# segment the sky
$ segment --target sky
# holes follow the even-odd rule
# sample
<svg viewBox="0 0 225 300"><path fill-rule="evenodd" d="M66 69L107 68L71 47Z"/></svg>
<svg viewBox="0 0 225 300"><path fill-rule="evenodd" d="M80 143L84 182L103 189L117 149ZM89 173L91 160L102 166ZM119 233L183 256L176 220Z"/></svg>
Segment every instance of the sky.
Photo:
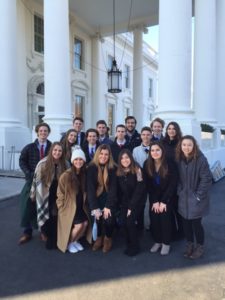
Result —
<svg viewBox="0 0 225 300"><path fill-rule="evenodd" d="M146 42L157 51L158 51L158 47L159 33L159 26L157 25L155 26L149 27L148 30L148 34L143 34L143 38L145 42Z"/></svg>

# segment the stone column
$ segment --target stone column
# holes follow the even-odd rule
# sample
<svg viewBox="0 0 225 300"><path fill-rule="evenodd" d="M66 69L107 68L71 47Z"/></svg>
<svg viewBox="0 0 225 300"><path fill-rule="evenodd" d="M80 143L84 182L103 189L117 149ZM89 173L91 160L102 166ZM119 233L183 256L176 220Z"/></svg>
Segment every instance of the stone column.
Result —
<svg viewBox="0 0 225 300"><path fill-rule="evenodd" d="M170 1L164 0L160 0L159 5L159 75L158 106L156 110L156 115L168 121L171 120L175 120L179 122L184 133L189 133L196 132L193 122L193 113L191 109L191 37L192 29L191 25L192 19L192 0L174 0ZM200 138L199 133L197 138Z"/></svg>
<svg viewBox="0 0 225 300"><path fill-rule="evenodd" d="M138 29L138 27L134 29L133 34L134 39L133 50L133 114L137 120L137 129L140 130L143 125L144 106L143 99L143 27Z"/></svg>
<svg viewBox="0 0 225 300"><path fill-rule="evenodd" d="M98 36L92 38L92 105L92 121L93 127L97 120L103 119L107 121L107 104L105 94L106 96L107 88L107 76L106 72L105 67L103 64L101 44L105 41Z"/></svg>
<svg viewBox="0 0 225 300"><path fill-rule="evenodd" d="M225 54L225 17L225 1L223 0L217 0L216 3L216 35L217 39L216 46L216 55L217 59L216 64L216 89L217 93L211 101L216 108L216 114L218 123L222 126L223 129L225 129L225 113L224 115L225 107Z"/></svg>
<svg viewBox="0 0 225 300"><path fill-rule="evenodd" d="M72 126L71 97L70 50L69 43L70 45L69 36L69 13L68 0L54 0L54 5L51 0L44 0L44 18L45 46L44 50L45 68L45 115L44 120L51 126L52 132L50 138L52 140L59 140L61 132L66 130Z"/></svg>
<svg viewBox="0 0 225 300"><path fill-rule="evenodd" d="M17 95L18 91L17 80L17 20L17 0L12 0L8 1L0 1L0 37L1 60L0 83L0 104L1 108L0 113L0 127L7 127L18 126L19 124L17 104Z"/></svg>
<svg viewBox="0 0 225 300"><path fill-rule="evenodd" d="M216 47L216 32L215 28L216 22L216 0L207 0L207 6L204 0L195 0L195 22L194 45L194 91L193 95L194 105L196 116L198 121L207 123L216 121L215 109L216 111L215 84L215 74L216 59L215 55Z"/></svg>

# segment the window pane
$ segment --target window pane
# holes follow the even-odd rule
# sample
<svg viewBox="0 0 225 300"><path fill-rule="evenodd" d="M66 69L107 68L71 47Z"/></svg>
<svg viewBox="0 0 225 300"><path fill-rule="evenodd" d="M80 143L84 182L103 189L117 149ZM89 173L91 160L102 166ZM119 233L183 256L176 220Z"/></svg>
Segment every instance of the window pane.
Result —
<svg viewBox="0 0 225 300"><path fill-rule="evenodd" d="M108 104L108 123L109 131L109 135L113 135L114 133L114 127L115 129L114 122L114 105L112 104Z"/></svg>
<svg viewBox="0 0 225 300"><path fill-rule="evenodd" d="M43 18L39 17L35 15L34 18L34 49L35 51L40 53L44 53L44 23Z"/></svg>
<svg viewBox="0 0 225 300"><path fill-rule="evenodd" d="M79 117L84 118L84 107L83 109L84 101L84 97L77 95L75 97L75 110L74 115L75 117Z"/></svg>
<svg viewBox="0 0 225 300"><path fill-rule="evenodd" d="M80 40L76 38L74 40L74 67L78 69L83 69L83 42Z"/></svg>

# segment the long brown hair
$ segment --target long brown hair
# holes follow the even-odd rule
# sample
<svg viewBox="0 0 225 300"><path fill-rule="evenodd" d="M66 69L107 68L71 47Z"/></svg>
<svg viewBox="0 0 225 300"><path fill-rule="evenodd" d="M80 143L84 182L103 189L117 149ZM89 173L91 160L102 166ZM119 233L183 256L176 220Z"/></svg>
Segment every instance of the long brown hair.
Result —
<svg viewBox="0 0 225 300"><path fill-rule="evenodd" d="M61 143L63 148L64 155L66 160L70 161L71 157L71 148L76 144L77 140L72 144L69 143L68 138L71 132L75 132L77 135L77 131L74 129L69 129L66 133L66 134Z"/></svg>
<svg viewBox="0 0 225 300"><path fill-rule="evenodd" d="M52 155L52 152L55 146L60 146L62 149L62 146L60 142L54 142L51 146L49 152L49 153L46 158L46 161L41 170L41 179L45 185L49 185L51 182L54 175L55 167L55 162ZM57 164L58 165L57 172L57 178L58 180L60 176L66 169L66 163L65 158L63 153L62 151L62 155L59 160Z"/></svg>
<svg viewBox="0 0 225 300"><path fill-rule="evenodd" d="M68 181L65 183L68 184L68 188L69 192L73 192L71 191L74 190L78 193L78 192L80 189L82 193L85 192L86 188L86 165L84 161L84 165L81 168L79 174L77 174L76 169L74 165L71 166L70 170L69 175L67 178Z"/></svg>
<svg viewBox="0 0 225 300"><path fill-rule="evenodd" d="M165 150L163 146L160 141L154 141L152 142L151 142L149 150L149 156L147 160L145 165L145 169L147 173L150 177L153 177L155 172L156 172L155 166L155 162L151 155L151 150L152 146L156 145L161 149L162 153L161 160L161 164L159 169L158 172L160 176L160 177L165 178L168 173L168 166L165 155Z"/></svg>
<svg viewBox="0 0 225 300"><path fill-rule="evenodd" d="M187 139L192 141L193 143L193 149L188 158L190 160L192 159L196 159L200 152L199 147L196 140L193 136L189 135L186 135L182 137L178 144L176 148L176 160L179 161L182 159L187 159L184 154L181 147L183 140Z"/></svg>
<svg viewBox="0 0 225 300"><path fill-rule="evenodd" d="M170 122L169 122L166 128L165 139L165 140L170 141L170 138L167 131L168 131L169 126L172 125L174 128L176 132L175 140L180 141L180 140L182 136L182 134L181 129L178 123L173 121L172 121Z"/></svg>
<svg viewBox="0 0 225 300"><path fill-rule="evenodd" d="M124 167L123 167L121 163L122 157L126 153L129 158L131 162L130 167L129 165L130 173L135 174L136 174L137 168L137 167L131 152L127 149L123 149L120 153L118 159L118 165L117 172L117 176L121 176L125 175Z"/></svg>
<svg viewBox="0 0 225 300"><path fill-rule="evenodd" d="M109 153L109 160L107 164L108 168L108 169L112 169L116 166L115 165L112 155L111 149L110 149L109 145L103 144L99 146L96 151L93 159L91 163L95 164L98 168L100 166L99 161L99 155L102 150L107 150Z"/></svg>

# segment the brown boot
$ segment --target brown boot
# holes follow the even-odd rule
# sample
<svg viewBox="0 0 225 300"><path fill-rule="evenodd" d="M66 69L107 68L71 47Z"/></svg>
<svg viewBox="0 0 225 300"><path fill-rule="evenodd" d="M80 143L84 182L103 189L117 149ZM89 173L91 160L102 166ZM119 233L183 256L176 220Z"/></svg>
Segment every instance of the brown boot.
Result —
<svg viewBox="0 0 225 300"><path fill-rule="evenodd" d="M192 259L197 259L203 256L204 250L203 245L197 244L197 245L190 257Z"/></svg>
<svg viewBox="0 0 225 300"><path fill-rule="evenodd" d="M109 238L105 236L104 238L103 253L106 253L110 251L112 247L112 238Z"/></svg>
<svg viewBox="0 0 225 300"><path fill-rule="evenodd" d="M185 259L186 258L188 258L192 255L194 248L194 246L192 242L187 242L186 247L184 254Z"/></svg>
<svg viewBox="0 0 225 300"><path fill-rule="evenodd" d="M102 247L103 243L103 237L101 236L102 237L98 237L97 239L94 243L92 249L93 251L97 251L98 250Z"/></svg>

